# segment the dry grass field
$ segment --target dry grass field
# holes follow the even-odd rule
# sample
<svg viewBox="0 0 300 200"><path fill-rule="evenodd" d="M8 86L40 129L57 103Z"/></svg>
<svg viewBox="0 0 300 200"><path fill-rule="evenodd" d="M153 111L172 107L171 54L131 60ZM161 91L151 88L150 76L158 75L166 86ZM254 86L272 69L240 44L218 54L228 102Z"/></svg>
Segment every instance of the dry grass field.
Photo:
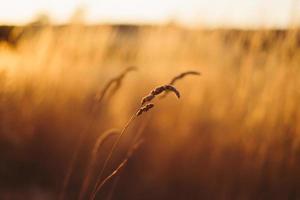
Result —
<svg viewBox="0 0 300 200"><path fill-rule="evenodd" d="M97 199L136 200L150 200L239 199L243 200L264 199L300 199L300 31L292 28L288 30L265 30L187 29L175 25L157 26L97 26L91 27L76 24L68 26L56 27L30 28L19 38L17 44L12 45L2 42L0 46L0 199L7 200ZM186 71L199 71L201 76L191 75L180 79L174 85L181 94L180 100L170 93L164 98L158 97L153 99L154 107L133 120L120 138L120 131L140 107L141 99L157 86L169 84L172 78ZM93 199L93 189L118 167L126 157L136 141L142 141L125 163L98 191ZM111 85L100 100L101 93L109 82L123 73L129 66L137 69L127 73ZM118 138L120 139L104 170L107 158ZM116 134L107 134L112 128ZM101 168L103 172L99 179Z"/></svg>

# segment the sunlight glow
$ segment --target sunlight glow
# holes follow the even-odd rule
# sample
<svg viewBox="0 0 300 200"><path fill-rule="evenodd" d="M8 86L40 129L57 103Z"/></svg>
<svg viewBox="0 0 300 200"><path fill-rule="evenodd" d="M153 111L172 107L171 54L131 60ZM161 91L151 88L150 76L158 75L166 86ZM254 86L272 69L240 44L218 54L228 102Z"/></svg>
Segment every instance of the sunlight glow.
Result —
<svg viewBox="0 0 300 200"><path fill-rule="evenodd" d="M83 7L86 11L86 20L90 23L106 22L119 23L163 23L174 20L187 24L224 25L243 26L277 26L282 27L287 26L300 10L298 0L253 0L249 1L231 0L172 0L154 0L150 1L142 0L66 0L45 0L41 1L31 0L12 0L1 2L0 13L0 24L10 24L8 23L20 24L27 23L33 20L38 13L46 13L50 16L52 21L56 23L66 23L76 8Z"/></svg>

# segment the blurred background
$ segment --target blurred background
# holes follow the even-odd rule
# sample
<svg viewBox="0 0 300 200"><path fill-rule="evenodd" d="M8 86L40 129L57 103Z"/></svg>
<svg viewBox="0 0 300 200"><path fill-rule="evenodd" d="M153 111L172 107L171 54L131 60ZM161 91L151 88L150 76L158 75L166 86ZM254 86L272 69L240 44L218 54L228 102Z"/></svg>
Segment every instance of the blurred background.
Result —
<svg viewBox="0 0 300 200"><path fill-rule="evenodd" d="M255 0L249 1L227 0L185 0L146 1L136 0L105 0L25 1L10 0L1 2L0 17L0 200L18 200L89 199L104 161L117 138L113 136L101 140L107 131L113 129L121 130L140 105L141 98L157 86L169 83L172 78L183 72L192 71L200 72L201 76L187 76L177 82L175 86L182 93L179 100L172 94L154 101L155 107L132 122L124 135L104 173L104 177L110 174L123 160L137 135L141 135L143 142L120 171L101 188L95 199L128 199L132 200L201 199L300 199L300 94L300 0ZM102 94L108 83L132 66L137 69L124 74L121 81L113 84L100 101L97 97Z"/></svg>

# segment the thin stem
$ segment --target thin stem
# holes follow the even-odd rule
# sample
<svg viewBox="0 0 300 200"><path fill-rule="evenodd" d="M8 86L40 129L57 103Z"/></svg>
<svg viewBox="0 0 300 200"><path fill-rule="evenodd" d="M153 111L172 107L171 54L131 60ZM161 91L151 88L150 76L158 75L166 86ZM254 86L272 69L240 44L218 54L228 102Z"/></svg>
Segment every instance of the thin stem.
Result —
<svg viewBox="0 0 300 200"><path fill-rule="evenodd" d="M124 134L131 123L135 120L136 116L136 114L133 114L122 130L119 136L113 145L113 146L105 161L103 166L98 176L97 177L97 181L93 190L92 194L90 198L90 200L94 200L99 189L98 189L101 183L101 180L104 172L108 164L111 159L113 154L121 139Z"/></svg>
<svg viewBox="0 0 300 200"><path fill-rule="evenodd" d="M92 128L96 120L94 117L92 120L84 131L80 132L77 145L76 144L75 149L73 153L70 161L68 167L66 174L66 175L64 178L61 192L60 193L58 199L60 200L64 200L65 198L65 193L70 181L71 176L74 170L74 167L77 160L80 149L82 145L85 133L90 131ZM92 110L91 112L93 112Z"/></svg>
<svg viewBox="0 0 300 200"><path fill-rule="evenodd" d="M95 144L91 153L91 157L89 161L88 162L86 169L85 168L84 178L81 189L80 188L79 198L77 199L81 200L83 199L87 189L88 189L89 183L92 177L97 160L97 154L100 148L107 139L120 133L120 131L115 129L110 129L99 136Z"/></svg>
<svg viewBox="0 0 300 200"><path fill-rule="evenodd" d="M97 189L98 192L103 186L104 186L106 182L110 180L114 176L118 174L118 172L122 170L128 162L131 157L135 151L139 148L143 141L144 140L141 140L139 141L133 146L129 149L129 153L128 154L125 158L112 173L105 178L101 183Z"/></svg>
<svg viewBox="0 0 300 200"><path fill-rule="evenodd" d="M146 119L147 120L142 121L142 123L138 130L136 135L133 140L131 144L132 147L134 147L136 143L138 143L139 140L141 140L142 134L144 131L149 122L152 117L152 113L149 113L149 114ZM111 189L107 198L107 200L110 200L112 197L115 189L117 185L120 178L121 172L119 173L119 177L118 175L113 182L112 188ZM131 156L130 155L132 150L131 149L133 148L129 148L126 154L127 157ZM117 170L119 171L121 170Z"/></svg>
<svg viewBox="0 0 300 200"><path fill-rule="evenodd" d="M124 168L126 163L128 162L128 158L124 160L123 160L115 170L100 183L99 187L98 187L96 192L98 192L108 180L109 180L115 175L123 168Z"/></svg>

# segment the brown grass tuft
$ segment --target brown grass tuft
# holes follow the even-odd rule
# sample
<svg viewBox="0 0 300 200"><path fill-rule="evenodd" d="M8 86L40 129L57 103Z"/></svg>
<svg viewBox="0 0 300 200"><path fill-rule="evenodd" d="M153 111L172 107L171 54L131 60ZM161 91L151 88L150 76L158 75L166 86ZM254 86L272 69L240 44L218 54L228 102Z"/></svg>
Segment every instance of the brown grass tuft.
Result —
<svg viewBox="0 0 300 200"><path fill-rule="evenodd" d="M113 173L107 177L102 181L101 182L102 178L104 171L105 171L108 164L112 158L113 154L117 147L122 137L132 122L139 116L143 113L148 111L154 107L154 104L150 103L146 104L148 105L143 106L146 102L150 102L153 99L158 95L165 91L169 91L174 92L177 97L180 98L180 94L178 90L173 86L169 85L165 85L156 88L152 90L148 96L143 98L142 100L142 104L135 114L132 115L129 120L123 128L117 139L113 145L105 161L104 162L103 166L97 176L97 181L89 199L94 200L95 199L98 192L106 181L110 179L112 176L118 172L119 168L121 168L126 164L127 160L125 159ZM148 97L151 96L151 98ZM130 155L132 154L131 152Z"/></svg>
<svg viewBox="0 0 300 200"><path fill-rule="evenodd" d="M59 199L62 200L64 199L65 191L69 183L70 178L73 172L73 168L77 159L78 154L82 144L83 136L84 138L84 133L89 131L96 119L94 118L90 123L87 129L87 130L81 132L79 136L79 141L77 146L76 146L73 154L65 177L62 185L62 191L60 192ZM122 82L124 78L129 72L137 70L137 68L135 67L128 67L118 76L112 79L107 83L103 89L96 97L97 103L101 102L111 87L111 86L115 84L115 86L113 90L110 95L110 97L119 89L122 84ZM91 113L96 112L97 112L97 104L94 104Z"/></svg>

